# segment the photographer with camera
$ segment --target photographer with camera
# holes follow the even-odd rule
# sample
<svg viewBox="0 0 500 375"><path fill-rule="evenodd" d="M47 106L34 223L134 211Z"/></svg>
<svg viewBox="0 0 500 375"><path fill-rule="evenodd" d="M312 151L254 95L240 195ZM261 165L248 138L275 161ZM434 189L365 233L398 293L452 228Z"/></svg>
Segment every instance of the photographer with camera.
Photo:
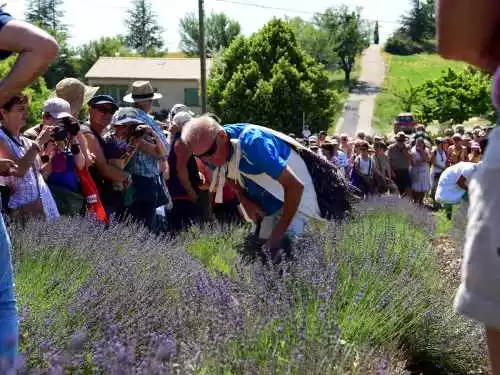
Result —
<svg viewBox="0 0 500 375"><path fill-rule="evenodd" d="M162 184L160 172L159 161L164 159L168 155L165 146L161 139L152 128L146 125L135 108L121 108L115 114L111 122L112 131L104 137L105 146L104 153L107 160L117 167L131 174L132 185L125 195L124 205L128 214L140 221L151 230L156 230L156 209L159 205ZM121 186L115 183L115 190L125 190L126 186Z"/></svg>
<svg viewBox="0 0 500 375"><path fill-rule="evenodd" d="M11 189L7 207L11 217L19 219L23 221L31 217L43 217L49 220L58 219L59 213L56 204L50 191L42 176L42 163L39 156L44 144L50 141L55 127L47 126L42 130L34 142L20 135L20 129L25 125L28 115L28 107L29 99L26 94L19 94L12 97L0 110L2 125L0 129L0 158L6 158L14 161L18 166L15 175L11 177L3 177L3 182Z"/></svg>
<svg viewBox="0 0 500 375"><path fill-rule="evenodd" d="M57 204L59 211L62 215L77 215L85 212L85 199L81 193L81 188L77 170L82 170L86 167L86 162L80 148L81 143L78 138L79 134L79 124L70 114L70 106L68 102L63 99L57 98L52 98L45 101L41 126L42 129L48 127L52 128L52 139L44 145L41 158L44 164L43 173Z"/></svg>
<svg viewBox="0 0 500 375"><path fill-rule="evenodd" d="M48 126L52 128L52 140L45 145L42 157L44 164L43 172L46 178L61 214L66 215L82 215L88 212L93 212L98 219L107 223L107 218L94 182L88 170L88 162L84 155L88 153L85 139L81 132L79 122L70 113L70 104L62 98L51 98L45 102L42 124L42 128Z"/></svg>

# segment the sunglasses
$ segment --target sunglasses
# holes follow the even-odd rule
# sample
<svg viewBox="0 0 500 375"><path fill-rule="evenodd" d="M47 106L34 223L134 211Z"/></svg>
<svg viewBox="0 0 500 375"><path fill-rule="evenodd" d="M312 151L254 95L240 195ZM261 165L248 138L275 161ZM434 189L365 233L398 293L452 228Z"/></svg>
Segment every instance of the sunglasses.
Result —
<svg viewBox="0 0 500 375"><path fill-rule="evenodd" d="M218 147L218 137L216 137L210 148L208 150L201 154L195 154L194 156L201 158L204 157L209 157L211 156L217 151Z"/></svg>
<svg viewBox="0 0 500 375"><path fill-rule="evenodd" d="M96 107L98 106L94 107L93 108L100 112L104 114L113 114L117 111L113 108L101 107Z"/></svg>

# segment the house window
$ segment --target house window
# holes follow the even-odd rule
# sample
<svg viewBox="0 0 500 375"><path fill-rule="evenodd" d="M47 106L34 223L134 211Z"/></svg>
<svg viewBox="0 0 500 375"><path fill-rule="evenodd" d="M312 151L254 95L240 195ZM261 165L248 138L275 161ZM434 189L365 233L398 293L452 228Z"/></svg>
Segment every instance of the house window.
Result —
<svg viewBox="0 0 500 375"><path fill-rule="evenodd" d="M99 91L99 94L108 95L112 96L115 99L117 103L122 103L123 98L127 93L129 88L125 87L115 86L110 86L108 87L101 87Z"/></svg>
<svg viewBox="0 0 500 375"><path fill-rule="evenodd" d="M187 106L198 107L199 105L199 100L198 89L196 88L185 88L184 91L184 104Z"/></svg>

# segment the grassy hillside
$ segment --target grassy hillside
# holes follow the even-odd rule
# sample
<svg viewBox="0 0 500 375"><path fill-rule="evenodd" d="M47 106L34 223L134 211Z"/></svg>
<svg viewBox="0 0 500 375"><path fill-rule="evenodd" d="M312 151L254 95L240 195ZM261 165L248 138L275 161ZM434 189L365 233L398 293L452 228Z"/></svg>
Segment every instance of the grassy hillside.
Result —
<svg viewBox="0 0 500 375"><path fill-rule="evenodd" d="M463 63L445 60L437 55L423 54L408 56L400 56L384 54L386 66L386 75L382 92L377 96L374 118L374 126L378 132L388 133L392 133L392 123L394 116L404 110L394 93L407 88L409 82L413 85L417 85L421 84L427 80L437 78L441 72L449 67L466 67Z"/></svg>

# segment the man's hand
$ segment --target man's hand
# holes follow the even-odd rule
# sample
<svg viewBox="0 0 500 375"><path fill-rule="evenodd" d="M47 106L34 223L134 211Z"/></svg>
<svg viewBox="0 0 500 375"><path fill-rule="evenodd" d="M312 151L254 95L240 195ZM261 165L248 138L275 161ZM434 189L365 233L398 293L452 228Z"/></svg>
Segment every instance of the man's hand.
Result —
<svg viewBox="0 0 500 375"><path fill-rule="evenodd" d="M251 201L241 196L240 201L243 207L248 218L254 222L257 222L260 218L264 217L264 215L262 211L258 205Z"/></svg>
<svg viewBox="0 0 500 375"><path fill-rule="evenodd" d="M18 165L13 161L9 159L0 158L0 176L11 176L15 175Z"/></svg>
<svg viewBox="0 0 500 375"><path fill-rule="evenodd" d="M267 247L272 250L274 249L278 249L281 247L281 243L284 235L284 233L273 231L272 235L270 237L267 242Z"/></svg>
<svg viewBox="0 0 500 375"><path fill-rule="evenodd" d="M54 126L46 126L44 127L43 127L36 140L37 143L41 146L42 146L51 140L53 132L54 132L55 128Z"/></svg>

